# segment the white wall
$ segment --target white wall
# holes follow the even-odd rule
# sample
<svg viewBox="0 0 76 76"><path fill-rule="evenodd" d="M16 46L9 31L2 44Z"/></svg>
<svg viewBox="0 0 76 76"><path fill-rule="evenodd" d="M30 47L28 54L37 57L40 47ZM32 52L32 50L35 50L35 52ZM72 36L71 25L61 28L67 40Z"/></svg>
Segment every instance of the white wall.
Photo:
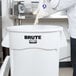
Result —
<svg viewBox="0 0 76 76"><path fill-rule="evenodd" d="M9 10L8 10L10 5L9 2L11 0L2 0L2 38L4 38L6 34L6 27L11 26L13 26L13 22L9 17Z"/></svg>

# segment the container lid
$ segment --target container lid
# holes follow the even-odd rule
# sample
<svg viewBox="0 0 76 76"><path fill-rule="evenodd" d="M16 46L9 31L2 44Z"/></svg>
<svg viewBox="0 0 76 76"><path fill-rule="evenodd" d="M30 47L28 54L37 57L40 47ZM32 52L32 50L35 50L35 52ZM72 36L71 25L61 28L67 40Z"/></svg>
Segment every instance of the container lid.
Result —
<svg viewBox="0 0 76 76"><path fill-rule="evenodd" d="M59 26L53 25L20 25L18 26L12 26L7 28L7 31L12 32L29 32L27 33L34 32L53 32L51 31L55 32L53 31L59 31L63 30L63 28Z"/></svg>

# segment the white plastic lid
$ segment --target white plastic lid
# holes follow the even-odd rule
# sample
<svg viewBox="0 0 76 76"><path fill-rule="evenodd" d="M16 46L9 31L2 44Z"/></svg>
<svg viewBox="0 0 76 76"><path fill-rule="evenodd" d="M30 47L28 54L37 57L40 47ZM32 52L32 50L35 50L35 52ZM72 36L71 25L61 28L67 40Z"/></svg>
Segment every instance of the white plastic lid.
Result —
<svg viewBox="0 0 76 76"><path fill-rule="evenodd" d="M63 30L63 28L59 26L53 25L22 25L18 26L12 26L7 28L7 31L12 32L29 32L27 33L34 32L46 32L59 31Z"/></svg>

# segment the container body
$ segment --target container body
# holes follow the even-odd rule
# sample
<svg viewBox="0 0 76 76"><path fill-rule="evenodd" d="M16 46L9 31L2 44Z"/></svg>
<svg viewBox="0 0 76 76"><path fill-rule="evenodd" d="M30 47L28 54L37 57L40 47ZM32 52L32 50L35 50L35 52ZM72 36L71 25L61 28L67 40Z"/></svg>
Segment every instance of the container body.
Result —
<svg viewBox="0 0 76 76"><path fill-rule="evenodd" d="M10 51L11 71L11 76L59 76L59 55L60 39L60 32L59 30L55 28L55 29L50 28L47 26L42 29L42 25L41 28L37 26L37 27L31 29L30 27L30 29L25 26L25 28L28 30L22 29L22 32L20 28L13 28L13 31L11 27L11 29L8 29L9 33L9 39Z"/></svg>

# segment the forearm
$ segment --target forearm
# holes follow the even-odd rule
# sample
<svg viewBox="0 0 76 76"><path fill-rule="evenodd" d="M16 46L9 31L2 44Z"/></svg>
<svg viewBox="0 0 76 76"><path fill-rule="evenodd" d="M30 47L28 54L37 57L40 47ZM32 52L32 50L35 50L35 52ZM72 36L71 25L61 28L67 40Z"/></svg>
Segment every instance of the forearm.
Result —
<svg viewBox="0 0 76 76"><path fill-rule="evenodd" d="M51 0L50 3L51 7L56 10L66 10L71 7L75 5L76 4L76 0Z"/></svg>

